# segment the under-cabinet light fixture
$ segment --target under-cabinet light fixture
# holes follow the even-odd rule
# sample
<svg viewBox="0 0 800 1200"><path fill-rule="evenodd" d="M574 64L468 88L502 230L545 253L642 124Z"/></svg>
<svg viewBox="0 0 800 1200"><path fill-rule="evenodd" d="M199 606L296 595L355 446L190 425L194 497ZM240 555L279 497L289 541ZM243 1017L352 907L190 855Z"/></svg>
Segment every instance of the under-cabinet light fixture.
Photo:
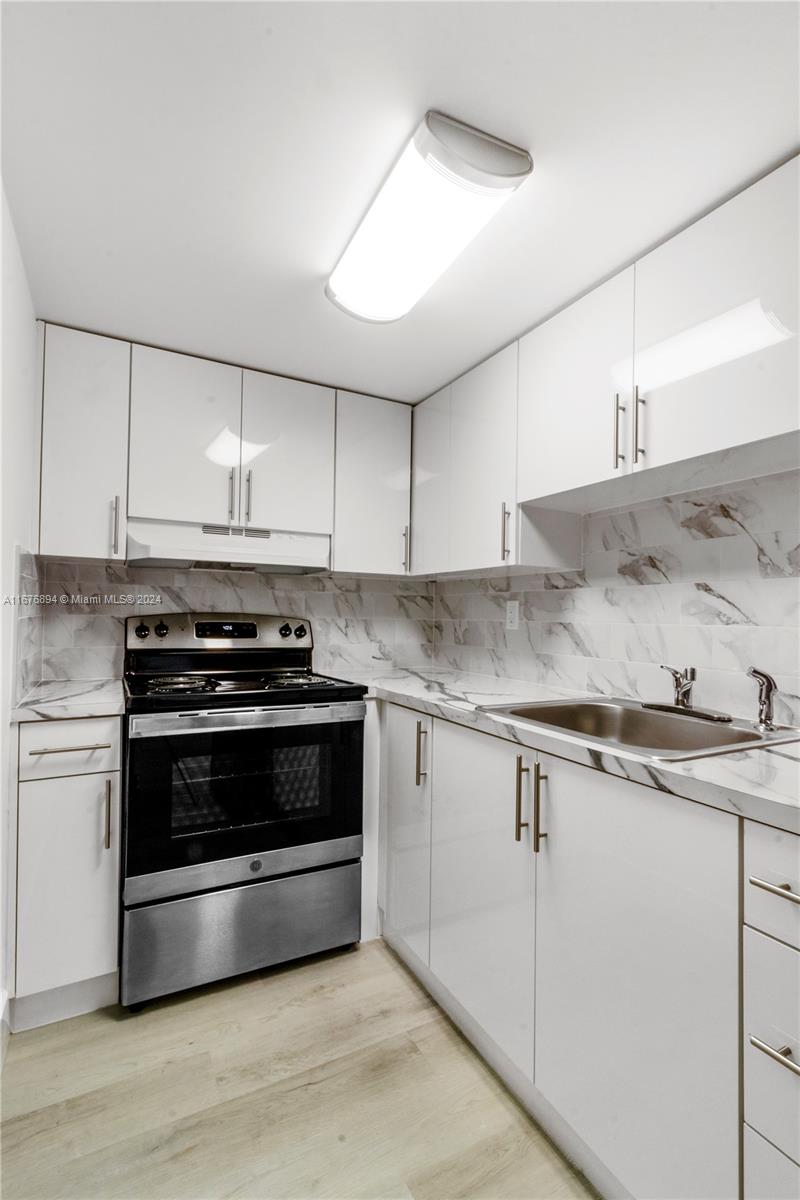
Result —
<svg viewBox="0 0 800 1200"><path fill-rule="evenodd" d="M527 152L442 114L430 110L414 132L354 234L331 275L326 288L327 295L338 307L366 321L393 322L408 313L530 174L533 164Z"/></svg>

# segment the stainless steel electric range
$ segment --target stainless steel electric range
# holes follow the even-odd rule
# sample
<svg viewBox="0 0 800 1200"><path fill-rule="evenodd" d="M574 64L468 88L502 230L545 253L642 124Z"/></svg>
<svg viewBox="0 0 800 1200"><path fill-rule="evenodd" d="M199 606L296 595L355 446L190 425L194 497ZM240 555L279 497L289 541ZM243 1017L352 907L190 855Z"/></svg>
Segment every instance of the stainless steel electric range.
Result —
<svg viewBox="0 0 800 1200"><path fill-rule="evenodd" d="M126 694L123 857L121 1004L136 1007L151 998L360 940L364 687L312 672L312 633L308 621L290 617L190 613L128 618L126 622L125 688Z"/></svg>

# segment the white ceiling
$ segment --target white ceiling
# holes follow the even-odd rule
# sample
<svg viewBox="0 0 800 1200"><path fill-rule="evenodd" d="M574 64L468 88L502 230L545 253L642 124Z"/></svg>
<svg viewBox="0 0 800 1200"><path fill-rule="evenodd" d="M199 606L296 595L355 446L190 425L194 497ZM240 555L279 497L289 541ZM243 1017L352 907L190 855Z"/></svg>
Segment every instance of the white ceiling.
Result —
<svg viewBox="0 0 800 1200"><path fill-rule="evenodd" d="M3 3L4 177L38 313L49 319L377 394L416 402L791 152L798 140L798 8L794 3L532 2L332 3ZM432 106L531 150L534 175L408 317L391 325L362 324L329 304L323 283L405 139Z"/></svg>

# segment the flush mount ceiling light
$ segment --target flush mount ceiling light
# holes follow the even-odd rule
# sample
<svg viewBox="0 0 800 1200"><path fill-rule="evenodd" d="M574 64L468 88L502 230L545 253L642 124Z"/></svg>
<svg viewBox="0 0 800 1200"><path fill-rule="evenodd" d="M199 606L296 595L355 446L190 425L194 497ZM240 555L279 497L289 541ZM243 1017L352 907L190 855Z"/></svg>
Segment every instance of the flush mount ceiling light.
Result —
<svg viewBox="0 0 800 1200"><path fill-rule="evenodd" d="M406 315L480 231L531 172L533 164L527 152L437 112L428 112L401 154L353 236L328 281L325 294L339 307L363 320L387 323Z"/></svg>

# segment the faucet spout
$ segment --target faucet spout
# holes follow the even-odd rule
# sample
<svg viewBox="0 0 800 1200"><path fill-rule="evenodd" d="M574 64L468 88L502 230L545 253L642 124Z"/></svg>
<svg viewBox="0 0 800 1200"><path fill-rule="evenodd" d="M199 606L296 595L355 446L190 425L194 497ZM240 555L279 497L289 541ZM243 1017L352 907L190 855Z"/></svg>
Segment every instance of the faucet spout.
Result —
<svg viewBox="0 0 800 1200"><path fill-rule="evenodd" d="M674 705L680 708L690 708L693 684L696 680L696 668L688 667L682 671L666 665L662 665L661 669L669 671L673 678L674 690Z"/></svg>

